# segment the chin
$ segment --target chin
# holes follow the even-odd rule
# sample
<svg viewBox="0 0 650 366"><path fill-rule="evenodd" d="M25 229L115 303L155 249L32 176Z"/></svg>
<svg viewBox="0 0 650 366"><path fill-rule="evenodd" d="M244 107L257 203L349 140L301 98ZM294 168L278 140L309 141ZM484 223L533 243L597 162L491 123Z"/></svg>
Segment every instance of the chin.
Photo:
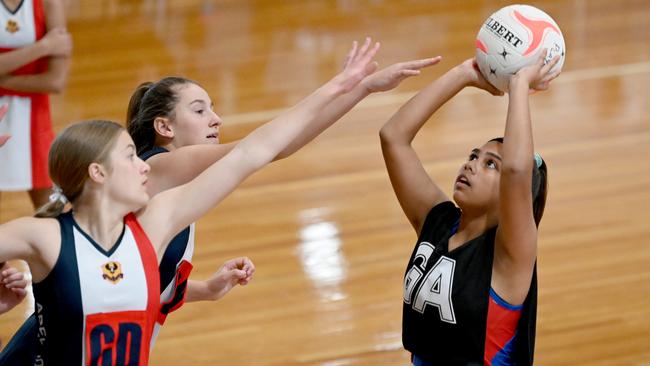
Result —
<svg viewBox="0 0 650 366"><path fill-rule="evenodd" d="M149 201L149 196L147 193L143 193L142 195L132 200L133 204L132 205L133 208L132 211L135 212L141 209L145 206L146 206Z"/></svg>
<svg viewBox="0 0 650 366"><path fill-rule="evenodd" d="M457 206L461 207L465 202L466 201L464 195L460 192L458 190L454 190L452 197L453 201L455 202Z"/></svg>

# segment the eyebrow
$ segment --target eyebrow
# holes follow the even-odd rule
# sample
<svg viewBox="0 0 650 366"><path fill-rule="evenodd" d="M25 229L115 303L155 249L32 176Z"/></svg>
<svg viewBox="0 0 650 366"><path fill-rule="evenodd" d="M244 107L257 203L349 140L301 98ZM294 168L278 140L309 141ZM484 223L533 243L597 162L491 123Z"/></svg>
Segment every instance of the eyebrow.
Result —
<svg viewBox="0 0 650 366"><path fill-rule="evenodd" d="M196 99L197 100L193 100L191 103L190 101L190 105L191 105L195 103L206 104L206 102L205 101L200 99Z"/></svg>
<svg viewBox="0 0 650 366"><path fill-rule="evenodd" d="M492 152L488 151L487 150L484 154L489 155L502 162L502 158L498 155ZM472 151L472 153L479 155L480 155L481 151L480 149L476 148L475 147Z"/></svg>

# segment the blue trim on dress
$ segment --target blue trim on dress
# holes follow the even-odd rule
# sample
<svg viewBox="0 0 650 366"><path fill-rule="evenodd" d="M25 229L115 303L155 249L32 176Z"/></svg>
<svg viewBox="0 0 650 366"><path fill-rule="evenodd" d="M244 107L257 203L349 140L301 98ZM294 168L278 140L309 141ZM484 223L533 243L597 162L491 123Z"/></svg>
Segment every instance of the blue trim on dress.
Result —
<svg viewBox="0 0 650 366"><path fill-rule="evenodd" d="M412 361L412 366L432 366L432 365L426 362L414 354L412 354L411 363Z"/></svg>
<svg viewBox="0 0 650 366"><path fill-rule="evenodd" d="M509 310L513 311L517 311L523 309L523 304L519 305L513 305L507 302L503 299L490 287L489 295L498 305Z"/></svg>

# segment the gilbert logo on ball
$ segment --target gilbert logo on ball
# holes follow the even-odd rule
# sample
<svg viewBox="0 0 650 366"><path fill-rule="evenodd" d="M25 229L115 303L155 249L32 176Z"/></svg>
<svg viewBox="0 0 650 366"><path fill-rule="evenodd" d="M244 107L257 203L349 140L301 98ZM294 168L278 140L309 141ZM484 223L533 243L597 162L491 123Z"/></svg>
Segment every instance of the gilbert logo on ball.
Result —
<svg viewBox="0 0 650 366"><path fill-rule="evenodd" d="M558 25L549 15L537 8L527 5L510 5L499 10L490 16L484 23L478 33L476 41L476 59L480 70L484 77L493 85L504 92L508 91L509 78L521 68L534 62L543 49L548 49L547 62L557 55L561 56L559 62L552 70L562 69L566 52L564 38Z"/></svg>

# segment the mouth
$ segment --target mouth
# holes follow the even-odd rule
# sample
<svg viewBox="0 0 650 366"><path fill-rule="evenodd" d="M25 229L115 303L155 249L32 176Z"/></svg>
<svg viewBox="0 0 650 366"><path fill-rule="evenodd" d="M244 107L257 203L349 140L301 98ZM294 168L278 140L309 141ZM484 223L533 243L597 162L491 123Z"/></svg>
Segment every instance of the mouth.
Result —
<svg viewBox="0 0 650 366"><path fill-rule="evenodd" d="M215 133L207 135L206 138L211 139L217 139L219 138L219 134L220 133L216 132Z"/></svg>
<svg viewBox="0 0 650 366"><path fill-rule="evenodd" d="M466 176L461 174L461 175L458 176L455 182L455 183L457 186L464 185L468 187L471 187L471 185L469 181Z"/></svg>

